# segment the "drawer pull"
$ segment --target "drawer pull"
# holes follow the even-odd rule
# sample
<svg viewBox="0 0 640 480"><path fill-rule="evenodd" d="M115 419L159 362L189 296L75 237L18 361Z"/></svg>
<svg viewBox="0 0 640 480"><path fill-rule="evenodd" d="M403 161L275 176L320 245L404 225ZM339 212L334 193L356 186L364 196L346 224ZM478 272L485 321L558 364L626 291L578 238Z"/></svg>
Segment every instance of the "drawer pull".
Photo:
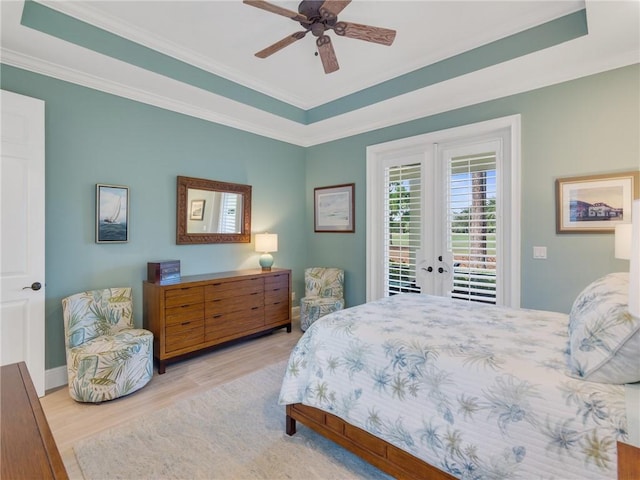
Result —
<svg viewBox="0 0 640 480"><path fill-rule="evenodd" d="M261 307L252 307L252 310L257 310Z"/></svg>
<svg viewBox="0 0 640 480"><path fill-rule="evenodd" d="M222 300L220 299L214 299L213 302L219 302Z"/></svg>
<svg viewBox="0 0 640 480"><path fill-rule="evenodd" d="M259 292L252 292L251 295L258 295Z"/></svg>
<svg viewBox="0 0 640 480"><path fill-rule="evenodd" d="M218 286L223 284L221 283L216 283L212 284L214 286Z"/></svg>
<svg viewBox="0 0 640 480"><path fill-rule="evenodd" d="M275 305L277 305L281 303L280 301L279 301L277 302L272 303Z"/></svg>
<svg viewBox="0 0 640 480"><path fill-rule="evenodd" d="M192 322L188 321L190 322L182 322L181 325L184 326L188 325Z"/></svg>
<svg viewBox="0 0 640 480"><path fill-rule="evenodd" d="M212 318L219 318L223 316L222 314L216 314L215 316L214 314Z"/></svg>

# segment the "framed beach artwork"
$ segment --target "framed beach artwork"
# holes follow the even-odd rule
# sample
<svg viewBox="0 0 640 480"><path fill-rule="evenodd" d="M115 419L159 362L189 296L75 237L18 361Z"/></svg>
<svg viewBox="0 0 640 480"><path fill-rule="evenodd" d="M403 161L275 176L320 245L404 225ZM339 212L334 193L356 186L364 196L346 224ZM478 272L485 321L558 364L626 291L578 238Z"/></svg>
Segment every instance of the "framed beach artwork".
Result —
<svg viewBox="0 0 640 480"><path fill-rule="evenodd" d="M101 184L96 184L96 243L126 243L129 239L129 188L124 186Z"/></svg>
<svg viewBox="0 0 640 480"><path fill-rule="evenodd" d="M314 232L320 232L354 233L355 229L355 214L354 197L355 183L324 187L318 187L314 189Z"/></svg>
<svg viewBox="0 0 640 480"><path fill-rule="evenodd" d="M639 171L631 172L564 178L556 179L556 233L605 233L614 232L616 224L631 223L632 201L640 197Z"/></svg>
<svg viewBox="0 0 640 480"><path fill-rule="evenodd" d="M189 218L190 220L201 221L205 218L204 217L205 199L199 200L192 200L190 204Z"/></svg>

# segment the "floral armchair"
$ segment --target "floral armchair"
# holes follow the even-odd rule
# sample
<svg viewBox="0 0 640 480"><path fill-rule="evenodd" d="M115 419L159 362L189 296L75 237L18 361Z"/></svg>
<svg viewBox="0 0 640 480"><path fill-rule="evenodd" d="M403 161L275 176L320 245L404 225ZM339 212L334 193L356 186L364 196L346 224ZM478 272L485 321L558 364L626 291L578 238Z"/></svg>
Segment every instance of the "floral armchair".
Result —
<svg viewBox="0 0 640 480"><path fill-rule="evenodd" d="M338 268L324 267L314 267L305 269L305 297L300 299L300 313L301 329L304 331L314 322L319 318L335 311L343 309L345 305L344 298L344 271Z"/></svg>
<svg viewBox="0 0 640 480"><path fill-rule="evenodd" d="M110 288L110 289L87 291L67 297L62 300L64 322L69 391L72 398L80 402L98 403L120 397L136 391L148 383L153 375L153 335L150 331L134 328L132 310L131 288Z"/></svg>

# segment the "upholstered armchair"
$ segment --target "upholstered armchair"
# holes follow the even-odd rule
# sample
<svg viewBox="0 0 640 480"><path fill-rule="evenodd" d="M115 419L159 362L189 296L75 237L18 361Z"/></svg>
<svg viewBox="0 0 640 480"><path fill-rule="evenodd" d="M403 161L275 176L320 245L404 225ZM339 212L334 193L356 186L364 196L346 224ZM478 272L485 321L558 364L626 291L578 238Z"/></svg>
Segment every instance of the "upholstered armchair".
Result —
<svg viewBox="0 0 640 480"><path fill-rule="evenodd" d="M314 267L305 269L305 297L300 299L300 313L301 329L304 331L314 322L319 318L332 312L340 310L344 308L344 271L338 268L322 267Z"/></svg>
<svg viewBox="0 0 640 480"><path fill-rule="evenodd" d="M148 383L153 375L153 335L150 331L134 328L133 322L131 288L110 288L110 289L86 291L62 299L69 392L71 397L80 402L98 403L127 395L138 390Z"/></svg>

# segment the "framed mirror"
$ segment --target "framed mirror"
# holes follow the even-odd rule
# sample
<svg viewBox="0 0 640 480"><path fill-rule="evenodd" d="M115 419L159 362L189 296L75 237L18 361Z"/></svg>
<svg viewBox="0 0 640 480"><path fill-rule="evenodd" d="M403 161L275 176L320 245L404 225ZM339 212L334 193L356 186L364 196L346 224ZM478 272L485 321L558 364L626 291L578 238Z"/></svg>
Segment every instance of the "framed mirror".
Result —
<svg viewBox="0 0 640 480"><path fill-rule="evenodd" d="M237 243L249 243L251 239L251 186L182 176L177 176L177 227L176 244Z"/></svg>

